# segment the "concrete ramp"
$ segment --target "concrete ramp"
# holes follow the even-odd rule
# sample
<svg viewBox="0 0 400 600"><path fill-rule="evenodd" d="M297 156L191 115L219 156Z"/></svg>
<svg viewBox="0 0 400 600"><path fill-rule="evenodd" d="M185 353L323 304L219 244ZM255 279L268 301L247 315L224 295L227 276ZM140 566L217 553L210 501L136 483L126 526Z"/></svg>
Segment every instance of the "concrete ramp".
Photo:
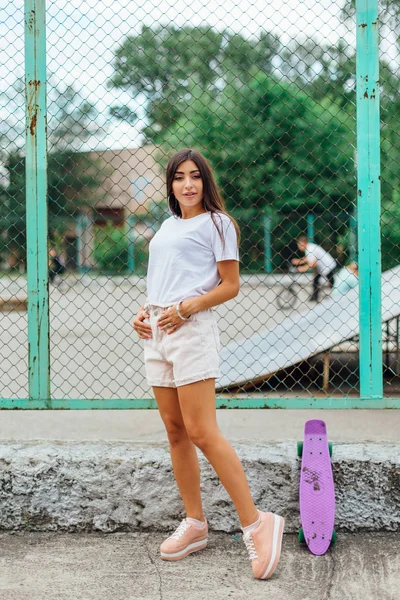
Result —
<svg viewBox="0 0 400 600"><path fill-rule="evenodd" d="M220 364L221 376L216 382L216 391L229 387L261 382L278 371L284 370L350 339L359 333L359 315L358 289L354 289L338 298L328 297L314 307L305 311L294 312L272 329L262 329L248 338L237 339L224 347L220 353ZM382 322L387 321L400 314L400 265L382 274Z"/></svg>

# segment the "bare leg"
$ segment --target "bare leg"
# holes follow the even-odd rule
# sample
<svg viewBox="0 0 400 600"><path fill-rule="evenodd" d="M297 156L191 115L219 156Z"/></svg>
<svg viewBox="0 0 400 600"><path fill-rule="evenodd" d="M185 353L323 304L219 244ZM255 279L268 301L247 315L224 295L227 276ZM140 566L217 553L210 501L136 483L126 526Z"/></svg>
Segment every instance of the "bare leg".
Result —
<svg viewBox="0 0 400 600"><path fill-rule="evenodd" d="M230 496L237 510L241 526L245 527L255 522L258 518L258 513L253 501L245 473L241 463L235 451L219 430L216 420L215 395L215 379L209 379L178 387L179 401L184 422L188 433L193 443L199 447L215 470L222 483Z"/></svg>
<svg viewBox="0 0 400 600"><path fill-rule="evenodd" d="M200 470L199 463L195 446L189 437L184 424L179 404L177 390L173 388L161 387L153 387L153 391L157 402L160 414L166 428L169 441L171 459L175 478L180 492L187 516L196 519L203 521L204 517L200 492Z"/></svg>

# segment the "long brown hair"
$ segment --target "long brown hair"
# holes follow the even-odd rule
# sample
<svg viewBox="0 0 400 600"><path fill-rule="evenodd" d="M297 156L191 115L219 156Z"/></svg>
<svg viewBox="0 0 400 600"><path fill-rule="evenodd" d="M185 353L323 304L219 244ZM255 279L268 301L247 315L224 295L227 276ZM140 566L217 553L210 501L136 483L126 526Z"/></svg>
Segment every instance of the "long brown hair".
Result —
<svg viewBox="0 0 400 600"><path fill-rule="evenodd" d="M198 151L194 149L186 148L175 153L169 160L166 172L166 182L168 202L171 212L176 216L181 217L182 215L179 203L173 194L172 187L176 170L181 163L187 160L192 160L196 165L200 172L203 184L203 198L202 203L205 211L211 212L211 217L218 232L224 248L225 241L221 230L216 222L216 214L225 214L232 222L235 228L239 246L240 240L240 230L238 225L231 215L227 213L224 202L222 198L214 177L212 169L206 158Z"/></svg>

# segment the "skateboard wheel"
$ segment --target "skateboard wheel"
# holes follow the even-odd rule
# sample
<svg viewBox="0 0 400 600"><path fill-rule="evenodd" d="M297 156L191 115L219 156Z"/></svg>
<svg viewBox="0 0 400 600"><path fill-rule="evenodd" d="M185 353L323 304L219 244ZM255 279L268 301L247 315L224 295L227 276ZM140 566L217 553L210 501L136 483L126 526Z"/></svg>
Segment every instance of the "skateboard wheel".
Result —
<svg viewBox="0 0 400 600"><path fill-rule="evenodd" d="M335 545L337 540L337 534L335 528L332 533L331 546Z"/></svg>
<svg viewBox="0 0 400 600"><path fill-rule="evenodd" d="M304 534L304 532L303 528L300 528L298 531L298 540L300 544L305 544L306 542Z"/></svg>
<svg viewBox="0 0 400 600"><path fill-rule="evenodd" d="M330 442L328 443L329 451L329 456L332 457L332 451L333 445L332 447L332 442Z"/></svg>
<svg viewBox="0 0 400 600"><path fill-rule="evenodd" d="M302 457L303 449L303 441L298 441L297 444L297 455L300 457Z"/></svg>

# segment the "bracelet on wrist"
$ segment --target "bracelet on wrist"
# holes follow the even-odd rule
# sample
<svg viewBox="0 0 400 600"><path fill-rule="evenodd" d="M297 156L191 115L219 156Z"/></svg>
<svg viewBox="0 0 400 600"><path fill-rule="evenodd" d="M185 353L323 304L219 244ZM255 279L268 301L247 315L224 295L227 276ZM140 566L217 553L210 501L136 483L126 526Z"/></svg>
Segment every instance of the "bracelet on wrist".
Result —
<svg viewBox="0 0 400 600"><path fill-rule="evenodd" d="M176 311L181 320L189 320L190 318L190 314L189 317L185 317L181 314L180 310L180 306L182 302L182 301L178 303L175 308L176 308Z"/></svg>

